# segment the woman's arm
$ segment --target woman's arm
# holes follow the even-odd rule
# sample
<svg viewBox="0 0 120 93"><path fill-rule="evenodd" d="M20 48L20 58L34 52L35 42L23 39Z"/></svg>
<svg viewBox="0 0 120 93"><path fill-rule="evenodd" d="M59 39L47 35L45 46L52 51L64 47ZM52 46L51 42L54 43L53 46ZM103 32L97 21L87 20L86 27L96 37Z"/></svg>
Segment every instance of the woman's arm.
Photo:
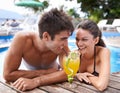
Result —
<svg viewBox="0 0 120 93"><path fill-rule="evenodd" d="M94 85L98 90L102 91L107 88L109 82L110 72L110 53L109 49L105 48L103 48L100 52L99 56L100 60L100 65L99 74L98 78L97 76L88 77L90 80L93 86Z"/></svg>

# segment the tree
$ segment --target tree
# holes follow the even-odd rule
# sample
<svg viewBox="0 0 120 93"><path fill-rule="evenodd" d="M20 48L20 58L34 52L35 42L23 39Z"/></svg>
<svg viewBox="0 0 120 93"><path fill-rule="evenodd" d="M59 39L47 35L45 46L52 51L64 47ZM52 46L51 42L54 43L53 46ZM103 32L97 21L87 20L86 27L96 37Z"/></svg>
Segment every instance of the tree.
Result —
<svg viewBox="0 0 120 93"><path fill-rule="evenodd" d="M75 10L74 8L70 9L66 12L70 15L75 17L73 18L78 18L79 16L79 15Z"/></svg>
<svg viewBox="0 0 120 93"><path fill-rule="evenodd" d="M120 18L120 0L77 0L77 3L81 3L81 7L80 5L81 9L81 11L82 11L86 13L88 18L93 20L97 22L102 19L107 19Z"/></svg>

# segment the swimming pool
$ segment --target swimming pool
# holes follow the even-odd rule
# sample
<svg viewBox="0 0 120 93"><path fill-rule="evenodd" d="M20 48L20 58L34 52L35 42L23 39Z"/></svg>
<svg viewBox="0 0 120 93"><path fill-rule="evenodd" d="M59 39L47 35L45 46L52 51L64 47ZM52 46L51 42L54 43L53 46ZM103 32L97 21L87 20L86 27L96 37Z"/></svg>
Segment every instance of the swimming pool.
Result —
<svg viewBox="0 0 120 93"><path fill-rule="evenodd" d="M118 32L102 32L103 36L107 37L105 38L110 37L115 37L120 36L120 33Z"/></svg>
<svg viewBox="0 0 120 93"><path fill-rule="evenodd" d="M3 72L3 65L4 59L6 52L8 49L8 47L12 41L12 40L14 36L13 35L9 35L1 36L0 34L0 76L2 76Z"/></svg>
<svg viewBox="0 0 120 93"><path fill-rule="evenodd" d="M8 48L9 47L4 47L6 48L0 48L0 76L2 76L3 72L3 67L4 59L6 52Z"/></svg>
<svg viewBox="0 0 120 93"><path fill-rule="evenodd" d="M111 46L106 46L110 49L111 53L111 59L110 57L111 68L111 73L115 72L119 72L120 70L120 48ZM4 58L6 54L8 47L2 47L4 48L0 48L0 76L3 72L2 73L3 70L3 66ZM71 50L73 50L77 48L77 46L75 44L75 34L74 32L72 36L69 36L71 37L67 40L69 41L69 46ZM9 41L11 42L11 40L6 40ZM10 37L9 39L11 39ZM4 42L6 42L5 40Z"/></svg>

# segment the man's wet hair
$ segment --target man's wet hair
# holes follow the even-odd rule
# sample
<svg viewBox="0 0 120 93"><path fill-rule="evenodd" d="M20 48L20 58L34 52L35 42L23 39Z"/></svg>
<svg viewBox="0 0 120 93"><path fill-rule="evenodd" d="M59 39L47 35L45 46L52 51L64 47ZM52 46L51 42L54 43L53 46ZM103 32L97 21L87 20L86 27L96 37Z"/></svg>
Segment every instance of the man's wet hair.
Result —
<svg viewBox="0 0 120 93"><path fill-rule="evenodd" d="M50 11L43 14L39 22L38 27L40 38L44 38L42 36L44 32L48 32L51 37L52 41L54 39L55 35L60 33L61 32L66 30L67 31L71 32L71 35L73 33L74 29L74 27L71 20L71 17L66 14L63 10L59 10L56 8L51 9Z"/></svg>

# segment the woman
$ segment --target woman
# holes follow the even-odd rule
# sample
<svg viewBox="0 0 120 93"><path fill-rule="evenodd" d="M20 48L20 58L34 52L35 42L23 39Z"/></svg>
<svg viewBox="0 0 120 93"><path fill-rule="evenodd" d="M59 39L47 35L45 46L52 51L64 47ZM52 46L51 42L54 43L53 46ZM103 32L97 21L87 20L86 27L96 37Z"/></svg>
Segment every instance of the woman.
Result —
<svg viewBox="0 0 120 93"><path fill-rule="evenodd" d="M102 91L107 88L108 82L109 82L110 70L110 53L109 49L105 46L105 44L102 39L102 35L96 23L90 20L84 20L77 26L76 39L76 44L81 54L81 63L80 67L79 72L76 76L78 80L83 81L89 84L91 84L99 90Z"/></svg>

